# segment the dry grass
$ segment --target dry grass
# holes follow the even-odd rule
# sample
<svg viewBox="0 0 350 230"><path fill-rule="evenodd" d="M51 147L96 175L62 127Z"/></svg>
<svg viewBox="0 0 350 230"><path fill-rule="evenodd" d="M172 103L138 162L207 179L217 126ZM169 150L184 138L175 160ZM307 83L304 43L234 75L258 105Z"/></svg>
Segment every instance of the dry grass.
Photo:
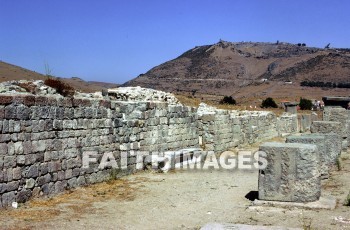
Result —
<svg viewBox="0 0 350 230"><path fill-rule="evenodd" d="M94 203L108 200L131 201L135 199L138 194L139 189L141 188L140 183L145 181L149 181L149 179L144 177L137 177L136 179L131 181L126 179L121 179L104 182L84 187L77 188L55 196L51 198L39 198L31 200L18 209L1 210L0 221L8 219L14 219L19 222L24 221L41 222L56 218L60 215L65 215L69 214L66 218L78 218L85 213L95 213L99 209L92 208Z"/></svg>
<svg viewBox="0 0 350 230"><path fill-rule="evenodd" d="M244 111L242 110L253 111L269 111L273 112L277 115L281 115L284 111L283 109L279 108L261 108L258 106L253 106L242 104L235 105L225 104L220 104L219 101L219 97L215 97L212 95L203 95L195 97L194 97L190 95L176 94L178 95L175 95L181 103L187 106L196 107L198 107L201 102L203 102L211 106L213 106L219 109L232 110L237 110ZM303 113L310 113L310 111L303 111ZM199 99L200 97L204 99Z"/></svg>
<svg viewBox="0 0 350 230"><path fill-rule="evenodd" d="M183 95L177 94L179 95L175 95L178 100L184 105L194 107L198 107L199 105L202 101L200 99L192 97L193 96Z"/></svg>

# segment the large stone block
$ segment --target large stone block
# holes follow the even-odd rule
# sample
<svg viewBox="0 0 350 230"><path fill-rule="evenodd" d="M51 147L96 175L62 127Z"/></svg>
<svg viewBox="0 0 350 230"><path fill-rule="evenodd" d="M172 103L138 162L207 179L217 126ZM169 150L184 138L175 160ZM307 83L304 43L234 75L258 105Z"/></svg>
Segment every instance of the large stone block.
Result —
<svg viewBox="0 0 350 230"><path fill-rule="evenodd" d="M342 139L338 134L330 133L313 133L316 135L321 135L325 137L325 152L324 159L323 159L328 166L331 166L336 164L337 160L341 153L342 147Z"/></svg>
<svg viewBox="0 0 350 230"><path fill-rule="evenodd" d="M329 121L313 121L311 127L311 133L333 133L337 134L341 137L346 137L345 126L341 122Z"/></svg>
<svg viewBox="0 0 350 230"><path fill-rule="evenodd" d="M298 202L310 202L318 200L321 194L321 185L319 167L319 153L316 145L295 143L287 143L269 142L261 145L260 147L260 151L266 153L265 158L262 152L260 156L267 160L267 164L266 168L259 171L259 199L264 200Z"/></svg>
<svg viewBox="0 0 350 230"><path fill-rule="evenodd" d="M321 177L324 178L328 178L329 172L329 165L328 160L329 156L326 155L330 153L326 150L325 141L325 136L321 134L306 134L308 135L298 136L290 136L286 138L286 143L298 143L309 144L313 144L317 145L319 156L320 161L319 161Z"/></svg>
<svg viewBox="0 0 350 230"><path fill-rule="evenodd" d="M344 108L338 107L325 107L325 109L323 113L323 120L326 121L334 121L343 122L350 119L350 112Z"/></svg>
<svg viewBox="0 0 350 230"><path fill-rule="evenodd" d="M301 132L305 132L310 131L311 125L312 121L311 123L312 118L311 120L311 114L302 114L300 120L300 130Z"/></svg>

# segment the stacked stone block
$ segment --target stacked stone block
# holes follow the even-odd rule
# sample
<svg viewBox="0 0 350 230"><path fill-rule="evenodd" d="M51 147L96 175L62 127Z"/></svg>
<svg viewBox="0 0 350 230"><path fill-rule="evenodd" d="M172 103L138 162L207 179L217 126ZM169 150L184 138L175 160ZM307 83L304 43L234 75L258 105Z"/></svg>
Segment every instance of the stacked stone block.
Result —
<svg viewBox="0 0 350 230"><path fill-rule="evenodd" d="M112 120L115 111L110 109L110 102L102 100L90 101L90 100L47 97L26 95L22 96L0 95L0 102L0 170L0 184L1 206L9 206L13 201L24 202L32 196L36 196L40 194L48 195L89 183L102 181L109 177L109 169L99 171L98 168L88 170L82 169L82 152L92 150L100 154L107 151L111 151L118 155L118 147L115 143L115 133Z"/></svg>
<svg viewBox="0 0 350 230"><path fill-rule="evenodd" d="M261 111L255 111L251 112L247 111L244 112L220 110L216 110L199 115L199 133L205 147L207 150L211 150L217 152L221 152L233 147L240 145L252 144L256 142L269 139L278 136L277 125L277 118L275 114L271 112Z"/></svg>
<svg viewBox="0 0 350 230"><path fill-rule="evenodd" d="M277 125L277 118L275 114L271 112L266 112L264 111L260 112L252 112L246 113L241 116L238 116L238 118L241 122L241 127L244 138L243 139L243 144L253 144L253 143L269 139L278 136Z"/></svg>
<svg viewBox="0 0 350 230"><path fill-rule="evenodd" d="M212 113L198 115L196 109L178 104L169 105L163 102L145 102L137 101L127 102L92 99L45 96L0 94L0 206L9 206L13 201L24 202L33 196L50 195L75 187L104 181L115 177L129 174L138 169L137 165L142 163L143 159L137 158L135 151L145 151L160 154L165 151L175 151L183 149L203 147L207 150L221 152L240 144L249 144L277 136L277 118L272 112L232 112L224 110L216 110ZM109 167L103 169L98 167L101 160L106 154L112 154L118 165L117 169ZM91 157L96 158L96 162L90 162L90 168L83 168L83 154L88 152L92 153ZM127 155L127 161L123 162L123 154Z"/></svg>

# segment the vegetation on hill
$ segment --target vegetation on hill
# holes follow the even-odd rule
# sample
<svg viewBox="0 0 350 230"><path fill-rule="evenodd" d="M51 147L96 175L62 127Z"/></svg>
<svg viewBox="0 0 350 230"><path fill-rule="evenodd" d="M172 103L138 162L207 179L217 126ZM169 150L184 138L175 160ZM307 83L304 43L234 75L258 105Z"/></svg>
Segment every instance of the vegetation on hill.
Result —
<svg viewBox="0 0 350 230"><path fill-rule="evenodd" d="M236 100L231 96L224 96L223 99L221 99L219 103L222 104L227 104L234 105L236 104Z"/></svg>
<svg viewBox="0 0 350 230"><path fill-rule="evenodd" d="M350 88L350 83L346 82L348 83L341 82L339 83L331 82L313 81L302 81L300 84L300 86L312 87L329 88Z"/></svg>
<svg viewBox="0 0 350 230"><path fill-rule="evenodd" d="M311 100L303 98L300 98L299 106L301 110L311 110L313 105Z"/></svg>
<svg viewBox="0 0 350 230"><path fill-rule="evenodd" d="M266 99L262 101L261 107L264 108L278 108L278 106L274 100L273 98L269 97L267 98Z"/></svg>

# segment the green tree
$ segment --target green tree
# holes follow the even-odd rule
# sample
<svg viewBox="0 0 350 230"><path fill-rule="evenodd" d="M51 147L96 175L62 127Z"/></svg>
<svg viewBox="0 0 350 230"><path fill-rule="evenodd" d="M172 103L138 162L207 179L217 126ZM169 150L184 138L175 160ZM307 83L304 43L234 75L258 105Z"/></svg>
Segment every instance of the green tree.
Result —
<svg viewBox="0 0 350 230"><path fill-rule="evenodd" d="M303 98L300 98L299 106L301 110L310 110L312 109L312 105L313 105L311 100Z"/></svg>
<svg viewBox="0 0 350 230"><path fill-rule="evenodd" d="M220 104L229 104L234 105L236 104L236 100L231 96L224 96L224 98L220 100Z"/></svg>
<svg viewBox="0 0 350 230"><path fill-rule="evenodd" d="M276 108L278 107L276 103L273 98L269 97L267 98L266 99L262 101L261 107L264 108Z"/></svg>

